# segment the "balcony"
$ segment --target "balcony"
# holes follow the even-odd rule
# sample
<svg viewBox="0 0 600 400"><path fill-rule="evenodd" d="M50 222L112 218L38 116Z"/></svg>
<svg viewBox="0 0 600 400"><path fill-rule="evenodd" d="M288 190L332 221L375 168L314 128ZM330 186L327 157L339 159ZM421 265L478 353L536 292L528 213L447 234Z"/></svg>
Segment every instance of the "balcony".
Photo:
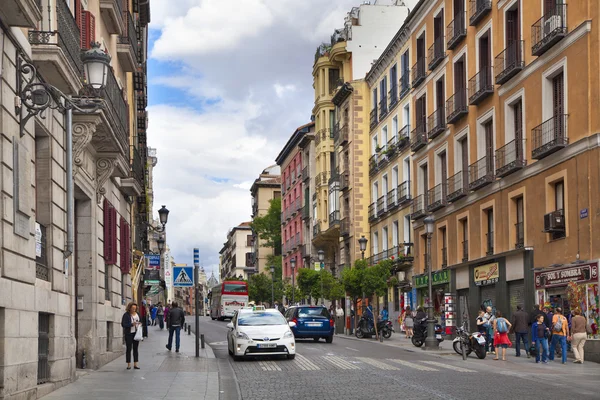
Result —
<svg viewBox="0 0 600 400"><path fill-rule="evenodd" d="M520 40L515 40L508 43L507 48L503 50L500 54L496 56L495 61L496 84L501 85L505 83L521 71L524 67L523 47L524 41Z"/></svg>
<svg viewBox="0 0 600 400"><path fill-rule="evenodd" d="M128 11L123 14L126 22L126 28L123 34L118 37L117 48L117 54L120 64L125 72L136 72L139 64L138 57L138 52L137 29L132 16Z"/></svg>
<svg viewBox="0 0 600 400"><path fill-rule="evenodd" d="M301 254L302 258L310 258L311 255L310 246L311 248L310 244L305 244L300 246Z"/></svg>
<svg viewBox="0 0 600 400"><path fill-rule="evenodd" d="M404 150L409 146L410 142L410 137L409 139L410 131L410 125L406 124L403 128L402 127L398 133L396 140L396 146L398 153L402 152Z"/></svg>
<svg viewBox="0 0 600 400"><path fill-rule="evenodd" d="M449 203L454 202L468 195L468 187L467 176L461 171L447 179L447 202Z"/></svg>
<svg viewBox="0 0 600 400"><path fill-rule="evenodd" d="M469 22L470 26L475 26L491 11L492 7L492 0L470 0L470 15Z"/></svg>
<svg viewBox="0 0 600 400"><path fill-rule="evenodd" d="M3 0L0 9L0 19L5 24L9 26L21 27L25 28L36 29L38 22L43 19L41 4L39 0Z"/></svg>
<svg viewBox="0 0 600 400"><path fill-rule="evenodd" d="M448 99L446 103L447 124L454 124L460 120L460 119L468 114L468 108L466 96L466 89L458 89L456 93Z"/></svg>
<svg viewBox="0 0 600 400"><path fill-rule="evenodd" d="M302 173L302 181L305 182L310 179L310 174L309 167L307 166L303 168Z"/></svg>
<svg viewBox="0 0 600 400"><path fill-rule="evenodd" d="M466 13L463 12L456 15L454 20L450 22L446 29L447 43L447 49L451 50L455 49L462 41L466 37L467 33L466 22Z"/></svg>
<svg viewBox="0 0 600 400"><path fill-rule="evenodd" d="M426 216L426 212L425 206L427 201L427 195L419 195L412 200L411 211L411 220L417 220Z"/></svg>
<svg viewBox="0 0 600 400"><path fill-rule="evenodd" d="M380 100L379 105L379 111L380 109L379 116L379 120L381 121L388 113L387 97L384 94L384 97Z"/></svg>
<svg viewBox="0 0 600 400"><path fill-rule="evenodd" d="M448 264L447 249L446 247L442 247L441 250L442 268L447 268Z"/></svg>
<svg viewBox="0 0 600 400"><path fill-rule="evenodd" d="M335 210L329 214L329 227L330 229L336 227L334 226L339 226L340 222L340 212L339 210Z"/></svg>
<svg viewBox="0 0 600 400"><path fill-rule="evenodd" d="M462 262L466 262L469 260L468 241L469 240L466 240L462 242L462 247L463 253Z"/></svg>
<svg viewBox="0 0 600 400"><path fill-rule="evenodd" d="M349 173L347 172L342 172L344 173L340 174L340 189L341 191L348 190L350 187L350 180Z"/></svg>
<svg viewBox="0 0 600 400"><path fill-rule="evenodd" d="M398 87L396 83L397 82L392 82L391 87L388 93L388 96L389 106L391 110L398 102Z"/></svg>
<svg viewBox="0 0 600 400"><path fill-rule="evenodd" d="M135 197L139 196L144 192L145 184L145 162L140 152L136 146L130 146L130 165L131 173L130 177L121 179L121 189L126 195Z"/></svg>
<svg viewBox="0 0 600 400"><path fill-rule="evenodd" d="M515 248L519 249L524 247L524 222L519 222L515 224L515 228L516 238Z"/></svg>
<svg viewBox="0 0 600 400"><path fill-rule="evenodd" d="M440 107L431 114L428 118L428 132L427 134L429 139L434 139L445 131L446 127L445 109L442 107Z"/></svg>
<svg viewBox="0 0 600 400"><path fill-rule="evenodd" d="M125 30L125 22L123 18L123 11L122 6L123 2L120 0L99 0L100 6L100 12L105 24L108 33L121 35Z"/></svg>
<svg viewBox="0 0 600 400"><path fill-rule="evenodd" d="M494 238L493 231L488 231L486 234L486 256L489 256L494 254Z"/></svg>
<svg viewBox="0 0 600 400"><path fill-rule="evenodd" d="M377 115L377 107L376 107L372 109L370 113L370 128L371 130L376 126L378 122Z"/></svg>
<svg viewBox="0 0 600 400"><path fill-rule="evenodd" d="M375 221L377 217L376 204L377 203L371 203L368 208L368 218L369 222Z"/></svg>
<svg viewBox="0 0 600 400"><path fill-rule="evenodd" d="M390 139L387 143L385 152L384 154L387 160L385 161L391 161L394 157L398 155L398 150L397 143L398 139L396 135L394 134L393 134Z"/></svg>
<svg viewBox="0 0 600 400"><path fill-rule="evenodd" d="M411 85L410 87L409 71L407 70L405 71L404 71L402 76L400 79L400 90L399 99L403 99L410 91Z"/></svg>
<svg viewBox="0 0 600 400"><path fill-rule="evenodd" d="M434 39L434 43L429 47L428 52L428 67L431 72L442 62L445 57L445 53L444 46L445 44L443 35L439 37Z"/></svg>
<svg viewBox="0 0 600 400"><path fill-rule="evenodd" d="M411 70L412 80L412 87L415 88L419 86L424 81L426 77L425 58L419 58L413 66Z"/></svg>
<svg viewBox="0 0 600 400"><path fill-rule="evenodd" d="M305 220L309 219L310 218L310 214L309 203L307 202L302 208L302 219Z"/></svg>
<svg viewBox="0 0 600 400"><path fill-rule="evenodd" d="M83 65L81 60L80 33L76 22L65 0L56 0L56 31L29 31L28 36L31 47L33 63L46 81L68 94L77 94L82 87Z"/></svg>
<svg viewBox="0 0 600 400"><path fill-rule="evenodd" d="M339 146L343 145L347 143L349 139L349 131L348 122L345 122L343 126L334 131L334 142L335 146Z"/></svg>
<svg viewBox="0 0 600 400"><path fill-rule="evenodd" d="M399 205L403 205L411 200L410 187L410 181L408 180L400 184L397 189L397 201Z"/></svg>
<svg viewBox="0 0 600 400"><path fill-rule="evenodd" d="M349 236L350 234L350 218L348 217L344 217L340 222L340 235L343 236Z"/></svg>
<svg viewBox="0 0 600 400"><path fill-rule="evenodd" d="M489 159L485 156L479 160L469 166L469 190L477 190L481 188L486 186L494 181L493 165L493 160Z"/></svg>
<svg viewBox="0 0 600 400"><path fill-rule="evenodd" d="M316 221L315 225L313 225L313 238L317 237L321 232L321 230L320 221Z"/></svg>
<svg viewBox="0 0 600 400"><path fill-rule="evenodd" d="M554 4L552 9L548 11L546 15L541 18L533 24L531 29L532 47L532 54L535 56L540 56L565 37L568 31L567 26L567 4Z"/></svg>
<svg viewBox="0 0 600 400"><path fill-rule="evenodd" d="M560 114L555 116L536 127L532 131L532 159L541 159L566 147L569 141L567 135L567 119L568 115L564 114Z"/></svg>
<svg viewBox="0 0 600 400"><path fill-rule="evenodd" d="M496 176L500 177L504 177L525 167L527 162L524 158L524 140L517 140L515 139L496 151Z"/></svg>
<svg viewBox="0 0 600 400"><path fill-rule="evenodd" d="M41 279L49 282L51 277L49 272L47 253L47 231L45 226L36 222L36 227L39 226L40 232L40 247L39 252L40 256L36 256L36 278Z"/></svg>
<svg viewBox="0 0 600 400"><path fill-rule="evenodd" d="M494 84L492 78L492 67L484 67L474 76L469 80L469 105L478 105L489 96L494 93Z"/></svg>
<svg viewBox="0 0 600 400"><path fill-rule="evenodd" d="M421 124L416 127L411 133L411 151L416 152L428 144L428 138L426 130L425 124Z"/></svg>
<svg viewBox="0 0 600 400"><path fill-rule="evenodd" d="M445 182L437 185L428 191L427 200L427 212L434 212L446 206L447 202L446 197Z"/></svg>
<svg viewBox="0 0 600 400"><path fill-rule="evenodd" d="M324 186L328 184L328 181L330 176L330 172L326 171L325 171L316 175L315 180L315 184L317 187L322 186Z"/></svg>
<svg viewBox="0 0 600 400"><path fill-rule="evenodd" d="M386 195L382 196L377 200L377 214L378 216L382 216L385 212L387 212Z"/></svg>
<svg viewBox="0 0 600 400"><path fill-rule="evenodd" d="M387 205L387 211L391 211L395 209L400 205L397 201L397 188L395 188L393 189L387 193L387 201L386 199Z"/></svg>

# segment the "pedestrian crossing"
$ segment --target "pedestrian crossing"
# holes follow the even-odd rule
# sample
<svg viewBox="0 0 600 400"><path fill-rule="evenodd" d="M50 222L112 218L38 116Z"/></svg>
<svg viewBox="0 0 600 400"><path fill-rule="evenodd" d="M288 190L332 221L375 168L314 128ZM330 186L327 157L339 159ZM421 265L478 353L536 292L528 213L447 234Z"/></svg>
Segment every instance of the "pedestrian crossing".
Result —
<svg viewBox="0 0 600 400"><path fill-rule="evenodd" d="M438 372L441 370L450 370L461 373L474 373L478 371L442 362L425 360L411 361L390 358L384 359L379 359L368 357L360 357L338 356L330 354L322 356L307 356L297 353L294 360L263 360L243 362L243 369L254 369L250 366L252 365L265 372L311 371L334 370L354 371L365 370L400 371ZM240 366L240 363L235 363L234 367Z"/></svg>

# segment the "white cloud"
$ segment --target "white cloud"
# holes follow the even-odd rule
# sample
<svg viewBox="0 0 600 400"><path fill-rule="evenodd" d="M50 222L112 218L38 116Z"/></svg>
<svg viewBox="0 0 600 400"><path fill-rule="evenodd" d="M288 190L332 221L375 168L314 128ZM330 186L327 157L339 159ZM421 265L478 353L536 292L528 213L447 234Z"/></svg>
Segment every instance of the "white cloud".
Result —
<svg viewBox="0 0 600 400"><path fill-rule="evenodd" d="M287 93L285 92L293 92L296 90L296 86L292 84L282 85L278 83L277 83L275 84L274 85L274 89L278 97L281 98Z"/></svg>

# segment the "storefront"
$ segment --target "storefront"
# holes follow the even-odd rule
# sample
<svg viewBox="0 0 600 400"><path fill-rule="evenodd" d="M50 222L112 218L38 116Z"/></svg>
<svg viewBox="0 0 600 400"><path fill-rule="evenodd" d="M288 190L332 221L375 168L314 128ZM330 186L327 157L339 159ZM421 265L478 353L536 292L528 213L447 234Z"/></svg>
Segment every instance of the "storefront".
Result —
<svg viewBox="0 0 600 400"><path fill-rule="evenodd" d="M435 315L443 315L444 311L444 294L450 292L450 279L451 275L449 270L433 271L432 278L432 287L434 311ZM425 306L429 303L428 278L427 274L414 276L414 282L413 286L416 292L416 306Z"/></svg>

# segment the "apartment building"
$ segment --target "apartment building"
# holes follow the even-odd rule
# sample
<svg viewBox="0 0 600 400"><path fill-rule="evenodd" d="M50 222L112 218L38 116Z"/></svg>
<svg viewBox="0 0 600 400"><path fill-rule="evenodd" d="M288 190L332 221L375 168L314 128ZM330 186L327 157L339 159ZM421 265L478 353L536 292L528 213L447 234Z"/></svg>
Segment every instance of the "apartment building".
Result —
<svg viewBox="0 0 600 400"><path fill-rule="evenodd" d="M131 281L132 251L134 245L142 246L132 233L131 201L144 193L145 166L142 152L145 142L131 140L142 135L135 114L146 107L129 107L139 95L132 82L134 72L146 73L145 67L146 27L149 21L149 3L91 0L84 3L77 0L45 0L37 1L9 0L0 5L1 79L4 105L2 114L2 184L5 207L11 205L3 214L2 264L0 278L0 378L0 398L39 397L74 380L76 367L83 367L84 354L87 368L96 368L121 355L123 351L120 321L126 302L132 299ZM15 97L28 81L49 83L68 96L93 96L103 99L103 108L91 114L72 113L75 236L74 254L67 253L67 161L65 149L66 117L57 110L49 109L29 119L25 106L15 110ZM100 42L100 47L112 57L106 87L101 92L91 92L86 86L80 52L90 48L90 42ZM20 67L31 62L36 71L27 71Z"/></svg>
<svg viewBox="0 0 600 400"><path fill-rule="evenodd" d="M371 63L379 57L382 51L397 31L399 23L408 15L408 7L393 1L370 4L366 3L352 9L345 18L344 28L336 30L332 36L330 43L320 45L317 50L313 67L313 86L315 90L315 101L313 111L315 118L316 173L315 178L315 202L316 208L313 221L313 244L316 249L325 251L325 266L335 275L339 275L339 268L351 263L356 255L356 243L350 241L350 232L342 238L341 233L342 208L346 219L344 229L348 230L352 217L350 213L357 212L356 226L361 233L367 230L366 223L362 225L363 211L366 205L351 205L354 199L359 199L363 195L358 185L353 187L356 197L350 195L349 187L340 192L340 162L336 160L338 156L348 156L347 163L341 162L341 168L352 168L356 150L358 158L367 149L363 147L364 137L343 144L347 146L351 143L353 148L351 152L339 147L337 151L333 140L337 121L341 120L343 124L338 124L340 131L343 127L344 116L336 116L336 104L332 103L333 98L342 88L346 82L362 79L370 69ZM357 116L356 133L353 125L349 136L366 132L363 126L364 117ZM356 96L356 111L360 114L365 93ZM360 171L360 161L356 160L357 174L365 173ZM341 202L347 202L347 206L341 207Z"/></svg>
<svg viewBox="0 0 600 400"><path fill-rule="evenodd" d="M596 2L587 1L458 0L454 1L421 1L407 25L411 33L410 45L413 129L411 136L413 155L412 175L414 198L411 211L414 233L416 274L425 272L427 251L423 217L430 213L435 219L431 254L436 312L442 309L444 292L456 293L459 306L457 322L470 321L472 327L480 304L490 305L509 314L521 303L529 310L535 303L547 303L571 310L565 289L568 282L584 285L589 296L598 293L598 235L594 233L600 225L595 196L599 189L599 122L597 114L598 84L597 63L599 48L594 44L600 32L594 22L600 15ZM426 276L414 275L413 280L418 304L426 303ZM590 296L582 307L591 322L598 321L598 313L587 306L598 302Z"/></svg>
<svg viewBox="0 0 600 400"><path fill-rule="evenodd" d="M302 248L305 245L303 231L302 213L306 199L310 194L308 186L304 184L303 171L308 177L308 168L303 163L302 153L299 144L303 139L305 135L314 132L314 122L310 122L296 129L276 159L277 164L281 167L282 174L281 181L282 205L281 222L282 228L282 274L284 279L292 276L291 260L295 259L295 268L303 268Z"/></svg>
<svg viewBox="0 0 600 400"><path fill-rule="evenodd" d="M252 218L263 216L268 212L271 200L281 197L281 182L280 167L277 165L272 165L262 171L258 178L254 182L250 190L251 194L252 210ZM251 264L255 272L259 273L268 271L267 261L269 256L277 255L281 255L281 249L275 249L265 246L264 240L259 239L256 233L253 231Z"/></svg>
<svg viewBox="0 0 600 400"><path fill-rule="evenodd" d="M254 272L254 266L252 265L253 257L253 236L251 226L251 222L243 222L229 231L227 235L227 240L220 251L221 260L220 271L221 280L232 279L242 279L247 280L249 275ZM204 274L204 282L206 278Z"/></svg>
<svg viewBox="0 0 600 400"><path fill-rule="evenodd" d="M310 267L316 260L316 252L312 244L313 234L313 222L317 213L315 184L316 172L316 155L314 118L311 118L311 124L298 143L298 147L301 154L302 170L302 186L304 190L303 197L304 202L302 209L302 243L300 246L300 255L302 259L302 267ZM296 260L298 264L298 258Z"/></svg>

